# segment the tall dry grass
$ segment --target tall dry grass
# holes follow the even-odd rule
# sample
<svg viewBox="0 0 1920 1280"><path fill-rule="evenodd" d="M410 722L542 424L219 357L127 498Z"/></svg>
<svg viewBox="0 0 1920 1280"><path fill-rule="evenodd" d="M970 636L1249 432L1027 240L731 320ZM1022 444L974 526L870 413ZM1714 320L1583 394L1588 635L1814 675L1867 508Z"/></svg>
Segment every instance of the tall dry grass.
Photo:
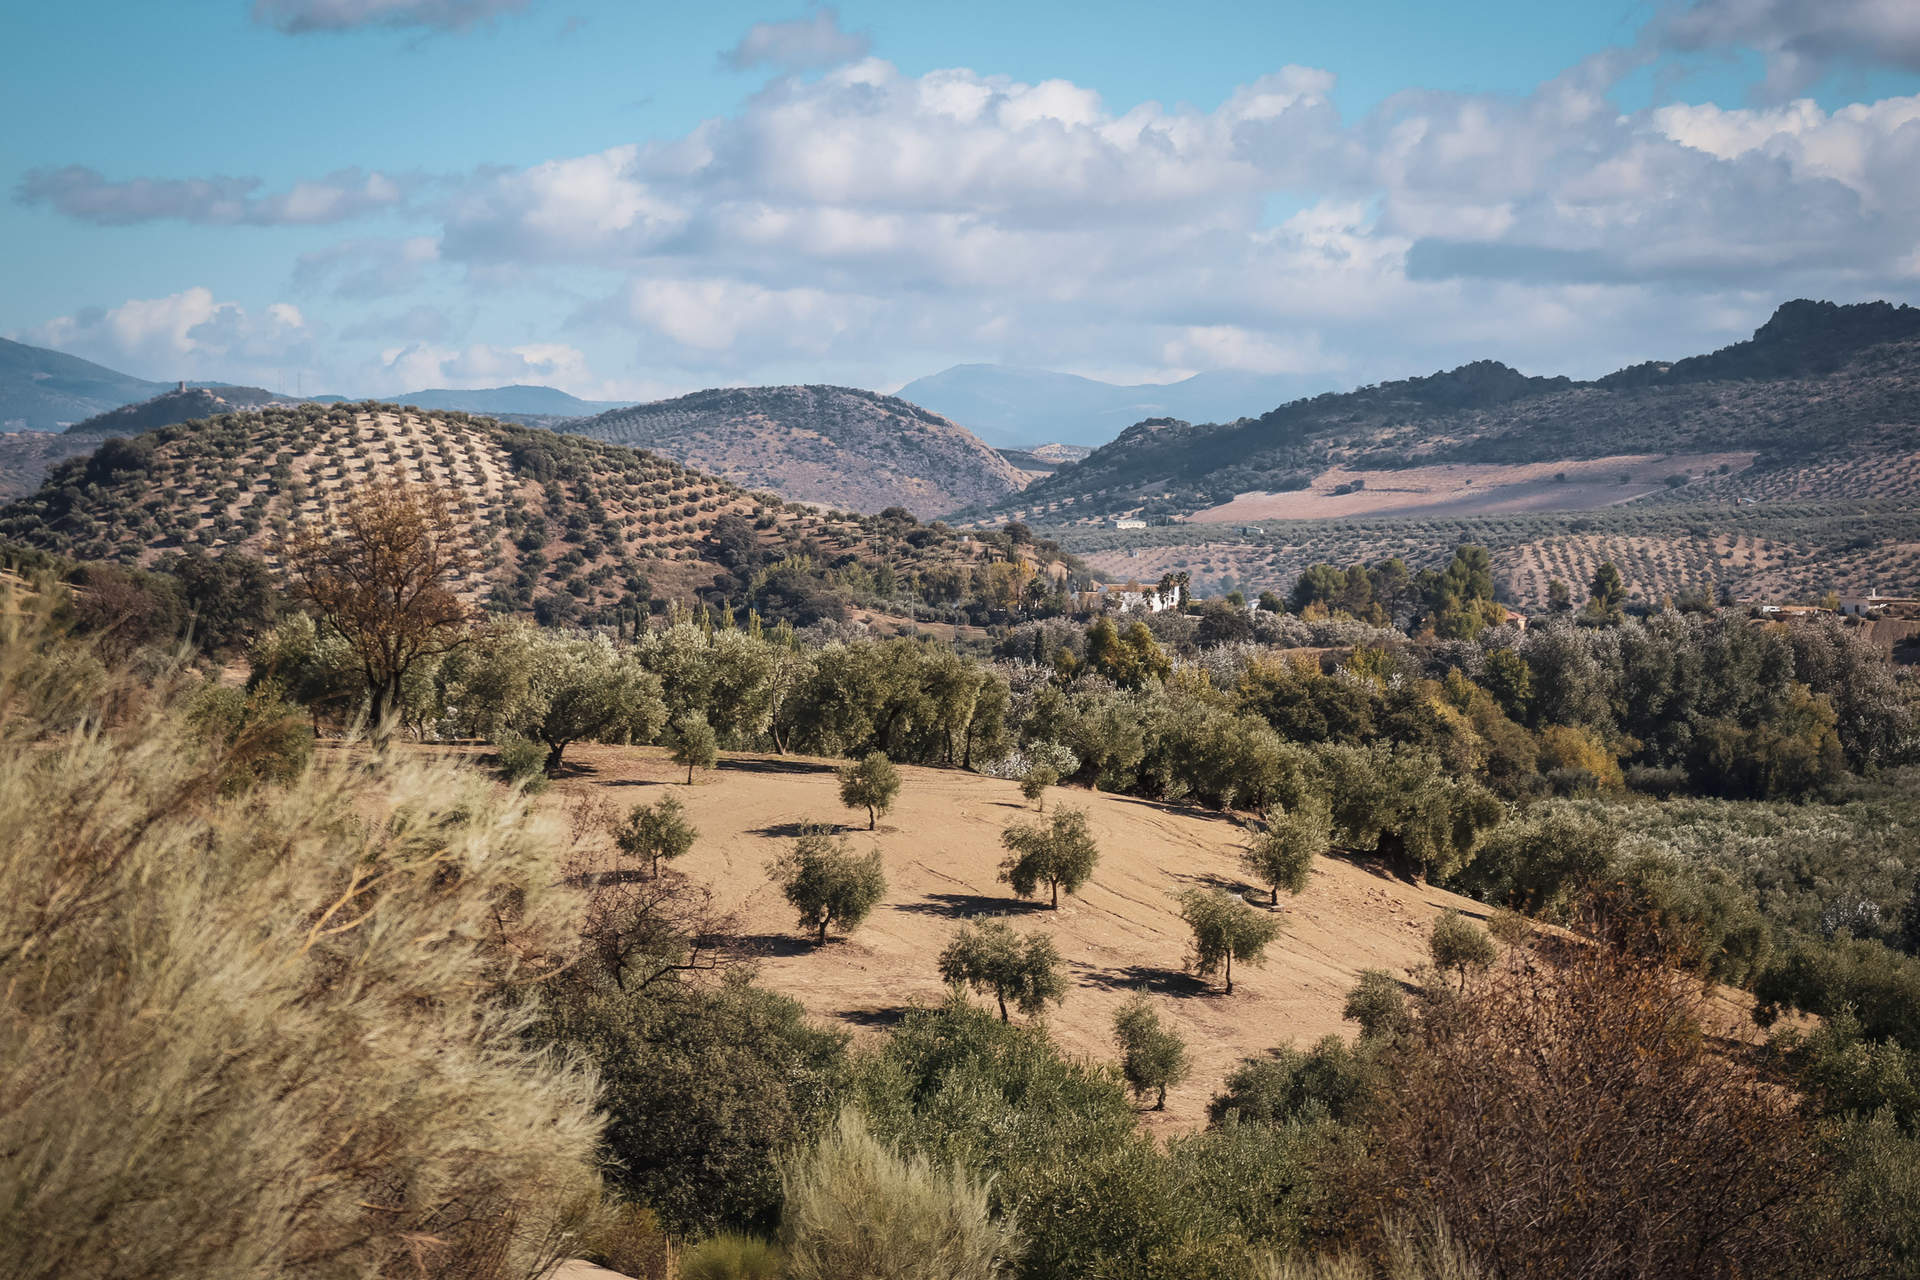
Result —
<svg viewBox="0 0 1920 1280"><path fill-rule="evenodd" d="M305 1277L534 1277L569 1246L597 1196L592 1080L522 1042L515 987L536 981L565 953L569 909L555 861L560 843L511 795L450 767L400 764L372 772L345 759L304 770L289 783L235 792L228 784L258 744L206 740L177 709L177 680L129 689L37 617L0 609L0 1022L0 1272L20 1280Z"/></svg>

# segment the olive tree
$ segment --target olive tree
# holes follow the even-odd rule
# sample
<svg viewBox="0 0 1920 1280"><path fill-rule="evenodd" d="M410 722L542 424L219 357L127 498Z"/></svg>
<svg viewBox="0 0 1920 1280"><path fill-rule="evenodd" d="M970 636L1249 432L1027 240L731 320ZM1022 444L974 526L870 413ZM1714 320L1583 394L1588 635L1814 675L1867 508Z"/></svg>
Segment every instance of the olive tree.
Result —
<svg viewBox="0 0 1920 1280"><path fill-rule="evenodd" d="M449 698L462 722L493 741L511 733L541 742L547 749L545 769L549 775L561 769L565 748L576 741L625 743L653 739L667 718L659 678L645 670L633 653L615 645L609 637L584 632L543 629L524 624L504 627L490 634L459 659L450 680Z"/></svg>
<svg viewBox="0 0 1920 1280"><path fill-rule="evenodd" d="M690 851L698 832L685 820L684 809L677 798L669 795L653 806L635 805L614 833L615 843L628 856L648 859L651 874L658 875L661 861L675 859Z"/></svg>
<svg viewBox="0 0 1920 1280"><path fill-rule="evenodd" d="M1481 927L1451 908L1442 912L1434 921L1429 941L1429 952L1435 967L1441 970L1454 970L1457 974L1463 991L1469 970L1487 968L1496 958L1496 948L1491 938Z"/></svg>
<svg viewBox="0 0 1920 1280"><path fill-rule="evenodd" d="M1145 993L1138 993L1121 1008L1114 1019L1114 1035L1122 1056L1122 1074L1136 1098L1144 1098L1149 1091L1156 1092L1155 1110L1164 1110L1167 1089L1182 1082L1190 1072L1191 1065L1185 1044L1177 1034L1162 1027L1157 1013Z"/></svg>
<svg viewBox="0 0 1920 1280"><path fill-rule="evenodd" d="M718 759L717 740L714 730L703 715L694 711L688 711L675 718L669 728L667 739L672 761L687 768L687 784L692 785L695 768L714 768Z"/></svg>
<svg viewBox="0 0 1920 1280"><path fill-rule="evenodd" d="M965 924L939 956L939 968L944 981L995 995L1002 1021L1007 1020L1009 1000L1022 1013L1030 1016L1040 1013L1047 1003L1063 1003L1066 983L1060 972L1060 957L1050 937L1039 932L1024 937L1002 922L989 922L981 925Z"/></svg>
<svg viewBox="0 0 1920 1280"><path fill-rule="evenodd" d="M869 831L877 826L877 817L891 808L900 788L900 773L884 753L875 751L837 770L841 802L849 808L866 808L869 814Z"/></svg>
<svg viewBox="0 0 1920 1280"><path fill-rule="evenodd" d="M1331 814L1325 799L1314 794L1294 806L1275 814L1254 830L1242 854L1243 867L1269 888L1272 903L1277 905L1281 888L1296 896L1306 889L1314 858L1331 847Z"/></svg>
<svg viewBox="0 0 1920 1280"><path fill-rule="evenodd" d="M1226 892L1191 889L1178 895L1181 916L1193 933L1193 969L1204 978L1222 972L1227 995L1233 992L1232 968L1235 959L1248 964L1260 964L1265 949L1280 933L1280 922L1270 914L1251 906L1238 896Z"/></svg>
<svg viewBox="0 0 1920 1280"><path fill-rule="evenodd" d="M1035 804L1037 810L1044 812L1044 799L1047 788L1059 782L1059 776L1055 770L1045 764L1035 764L1026 771L1021 781L1020 788L1023 798Z"/></svg>
<svg viewBox="0 0 1920 1280"><path fill-rule="evenodd" d="M817 931L816 943L825 944L830 926L844 934L852 931L866 918L885 893L886 883L878 849L866 855L855 855L844 841L836 840L822 830L808 830L795 840L793 848L772 863L769 870L789 903L797 910L799 926Z"/></svg>
<svg viewBox="0 0 1920 1280"><path fill-rule="evenodd" d="M1001 864L999 878L1010 885L1020 897L1033 897L1043 883L1049 889L1052 909L1058 910L1060 892L1075 893L1089 880L1099 855L1088 828L1084 810L1058 810L1049 821L1016 824L1003 831L1002 843L1011 853Z"/></svg>

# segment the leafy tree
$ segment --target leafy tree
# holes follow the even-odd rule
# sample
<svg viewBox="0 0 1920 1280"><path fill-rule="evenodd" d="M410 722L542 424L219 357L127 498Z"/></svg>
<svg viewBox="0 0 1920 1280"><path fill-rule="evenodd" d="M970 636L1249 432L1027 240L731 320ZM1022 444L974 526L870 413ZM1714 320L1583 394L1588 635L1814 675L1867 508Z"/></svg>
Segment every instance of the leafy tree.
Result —
<svg viewBox="0 0 1920 1280"><path fill-rule="evenodd" d="M1167 1089L1183 1081L1190 1072L1191 1064L1184 1042L1177 1034L1162 1027L1157 1013L1145 993L1138 993L1120 1008L1114 1019L1114 1035L1121 1052L1121 1073L1137 1100L1152 1091L1156 1094L1155 1110L1164 1110Z"/></svg>
<svg viewBox="0 0 1920 1280"><path fill-rule="evenodd" d="M791 851L772 862L770 872L788 901L799 914L800 927L817 931L816 944L825 944L830 926L845 934L857 927L885 895L886 885L880 853L877 849L864 856L854 855L844 841L837 841L821 830L809 830L797 838Z"/></svg>
<svg viewBox="0 0 1920 1280"><path fill-rule="evenodd" d="M651 874L658 875L661 861L677 859L691 850L698 833L686 820L683 807L676 797L668 795L652 806L635 805L614 833L615 844L628 856L648 860Z"/></svg>
<svg viewBox="0 0 1920 1280"><path fill-rule="evenodd" d="M1256 965L1261 962L1266 947L1280 934L1280 920L1227 892L1190 889L1178 895L1181 916L1193 933L1193 969L1205 978L1222 972L1228 995L1233 991L1232 967L1235 960Z"/></svg>
<svg viewBox="0 0 1920 1280"><path fill-rule="evenodd" d="M378 743L388 740L404 683L418 663L455 650L473 638L473 613L454 589L472 560L467 530L450 496L438 487L377 483L364 486L327 525L314 521L296 528L278 547L298 597L350 645L360 664L369 698L369 727Z"/></svg>
<svg viewBox="0 0 1920 1280"><path fill-rule="evenodd" d="M1035 1016L1049 1003L1063 1003L1066 985L1060 971L1060 957L1050 937L1038 932L1023 937L1007 925L999 922L963 925L938 958L943 981L994 994L1002 1021L1007 1020L1009 1000L1024 1015Z"/></svg>
<svg viewBox="0 0 1920 1280"><path fill-rule="evenodd" d="M1623 616L1622 608L1626 594L1624 581L1616 565L1608 559L1599 565L1590 584L1587 614L1594 620L1604 622L1618 622Z"/></svg>
<svg viewBox="0 0 1920 1280"><path fill-rule="evenodd" d="M1011 854L1001 863L999 878L1010 885L1018 896L1031 898L1044 883L1050 892L1050 907L1057 911L1061 890L1073 895L1089 880L1099 856L1083 810L1063 809L1044 822L1013 824L1002 833L1002 844Z"/></svg>
<svg viewBox="0 0 1920 1280"><path fill-rule="evenodd" d="M1055 770L1045 764L1034 764L1027 769L1020 783L1020 788L1023 798L1036 804L1037 811L1044 812L1044 799L1047 789L1059 781L1059 776Z"/></svg>
<svg viewBox="0 0 1920 1280"><path fill-rule="evenodd" d="M1441 971L1453 970L1457 972L1463 992L1469 969L1484 969L1493 963L1497 956L1495 945L1483 928L1450 907L1435 918L1430 934L1429 951L1433 964Z"/></svg>
<svg viewBox="0 0 1920 1280"><path fill-rule="evenodd" d="M1262 1057L1245 1059L1225 1077L1223 1090L1209 1102L1210 1122L1218 1127L1233 1117L1242 1123L1276 1125L1322 1117L1345 1122L1369 1102L1383 1081L1375 1041L1351 1047L1341 1036L1329 1034L1306 1051L1280 1045Z"/></svg>
<svg viewBox="0 0 1920 1280"><path fill-rule="evenodd" d="M713 768L717 764L718 755L716 735L704 715L693 711L688 711L675 718L667 731L671 758L676 763L687 767L687 784L692 785L695 768Z"/></svg>
<svg viewBox="0 0 1920 1280"><path fill-rule="evenodd" d="M866 808L869 814L869 830L875 829L877 816L889 810L900 788L900 774L885 754L875 751L840 768L837 772L841 802L849 808Z"/></svg>
<svg viewBox="0 0 1920 1280"><path fill-rule="evenodd" d="M1389 857L1405 859L1432 881L1444 881L1470 862L1482 834L1504 819L1505 809L1495 797L1474 782L1454 776L1433 753L1424 750L1382 743L1363 748L1331 744L1318 750L1329 783L1335 834L1355 849L1371 849Z"/></svg>
<svg viewBox="0 0 1920 1280"><path fill-rule="evenodd" d="M1314 793L1293 806L1271 816L1253 831L1250 842L1242 851L1243 866L1271 891L1271 902L1277 906L1280 888L1296 896L1306 888L1314 858L1330 849L1331 842L1331 812L1324 798Z"/></svg>
<svg viewBox="0 0 1920 1280"><path fill-rule="evenodd" d="M1514 721L1526 723L1533 702L1532 672L1520 654L1509 648L1500 648L1487 653L1483 672L1479 682L1499 704L1502 711Z"/></svg>
<svg viewBox="0 0 1920 1280"><path fill-rule="evenodd" d="M1564 580L1554 578L1549 581L1548 598L1549 610L1556 614L1563 614L1572 611L1572 601L1570 588Z"/></svg>
<svg viewBox="0 0 1920 1280"><path fill-rule="evenodd" d="M634 652L620 648L604 635L543 629L521 624L495 630L455 663L448 696L468 724L494 740L509 732L540 741L547 747L545 770L551 776L561 768L566 747L577 741L626 743L653 739L667 717L659 678L643 668Z"/></svg>
<svg viewBox="0 0 1920 1280"><path fill-rule="evenodd" d="M836 1124L811 1148L785 1161L782 1170L782 1231L788 1280L848 1280L852 1277L885 1277L889 1280L1000 1280L1021 1249L1012 1222L992 1215L987 1184L963 1167L935 1164L922 1155L905 1153L874 1135L860 1112L847 1107Z"/></svg>
<svg viewBox="0 0 1920 1280"><path fill-rule="evenodd" d="M1391 1037L1406 1029L1410 1022L1411 1016L1401 983L1385 970L1369 969L1362 972L1360 980L1348 994L1342 1010L1343 1018L1360 1023L1362 1038Z"/></svg>

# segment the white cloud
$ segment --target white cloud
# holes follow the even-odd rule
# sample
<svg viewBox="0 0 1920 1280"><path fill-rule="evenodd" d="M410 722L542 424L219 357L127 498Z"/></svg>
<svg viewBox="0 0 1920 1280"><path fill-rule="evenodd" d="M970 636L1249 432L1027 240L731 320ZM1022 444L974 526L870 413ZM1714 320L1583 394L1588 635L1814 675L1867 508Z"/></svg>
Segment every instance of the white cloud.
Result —
<svg viewBox="0 0 1920 1280"><path fill-rule="evenodd" d="M430 236L352 240L302 254L294 261L293 286L303 292L331 291L337 297L361 299L390 297L409 292L422 285L430 268L440 260L439 240Z"/></svg>
<svg viewBox="0 0 1920 1280"><path fill-rule="evenodd" d="M96 308L57 318L21 336L22 341L75 353L112 367L154 379L257 381L300 369L312 356L312 333L301 310L289 303L273 303L253 313L235 302L218 301L206 287L194 287L166 297L130 300L110 309Z"/></svg>
<svg viewBox="0 0 1920 1280"><path fill-rule="evenodd" d="M838 65L864 57L871 45L866 35L842 30L835 9L823 6L804 19L781 22L761 22L753 24L735 47L722 56L723 63L737 70L768 66L785 71L815 70Z"/></svg>
<svg viewBox="0 0 1920 1280"><path fill-rule="evenodd" d="M255 0L252 11L255 20L290 34L344 31L371 26L416 27L453 31L465 29L501 15L525 10L528 0Z"/></svg>
<svg viewBox="0 0 1920 1280"><path fill-rule="evenodd" d="M1668 15L1653 25L1652 37L1665 47L1685 51L1756 49L1766 56L1768 64L1767 91L1784 98L1807 87L1837 61L1920 70L1920 6L1909 0L1696 0L1685 9Z"/></svg>
<svg viewBox="0 0 1920 1280"><path fill-rule="evenodd" d="M259 194L260 178L219 176L199 179L138 178L114 182L91 168L76 166L28 171L16 188L16 200L28 206L43 205L76 220L106 225L122 225L161 220L178 220L207 225L313 225L331 223L400 208L421 180L353 169L339 171L320 179L299 181L283 192Z"/></svg>
<svg viewBox="0 0 1920 1280"><path fill-rule="evenodd" d="M380 352L374 380L384 394L439 388L465 389L522 383L553 385L577 394L592 381L586 355L576 347L553 343L534 343L508 347L480 344L458 347L416 343L386 348Z"/></svg>

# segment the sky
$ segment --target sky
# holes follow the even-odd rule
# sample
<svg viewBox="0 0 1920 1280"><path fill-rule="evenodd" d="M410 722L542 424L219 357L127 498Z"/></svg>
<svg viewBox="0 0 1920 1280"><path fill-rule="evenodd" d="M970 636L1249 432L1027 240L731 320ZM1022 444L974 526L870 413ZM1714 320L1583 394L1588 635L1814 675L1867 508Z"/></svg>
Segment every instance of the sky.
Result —
<svg viewBox="0 0 1920 1280"><path fill-rule="evenodd" d="M1585 376L1740 340L1787 298L1920 302L1920 4L1912 0L1459 0L1015 2L667 5L636 0L18 0L0 22L0 333L154 379L221 380L351 396L539 382L591 399L647 399L723 384L829 382L887 390L958 363L997 362L1138 382L1224 369L1356 385L1496 357L1528 372Z"/></svg>

